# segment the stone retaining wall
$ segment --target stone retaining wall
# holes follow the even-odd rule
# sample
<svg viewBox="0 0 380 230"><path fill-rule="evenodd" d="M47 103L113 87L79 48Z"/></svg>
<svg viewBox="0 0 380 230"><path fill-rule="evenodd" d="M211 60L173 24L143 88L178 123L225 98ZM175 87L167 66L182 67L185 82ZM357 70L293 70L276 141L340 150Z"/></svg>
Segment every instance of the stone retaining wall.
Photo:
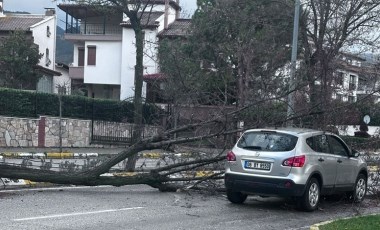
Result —
<svg viewBox="0 0 380 230"><path fill-rule="evenodd" d="M5 147L33 147L38 145L38 135L39 119L27 119L17 118L1 117L0 115L0 146Z"/></svg>
<svg viewBox="0 0 380 230"><path fill-rule="evenodd" d="M25 118L6 117L0 116L0 147L60 147L60 119L56 117L41 117L37 119ZM63 118L61 122L62 143L62 147L94 147L91 143L91 120L83 120ZM117 130L126 125L132 126L131 124L119 123L115 123L108 128L111 130ZM145 133L149 135L157 133L157 127L153 128L146 127ZM101 147L103 146L98 144L97 147Z"/></svg>
<svg viewBox="0 0 380 230"><path fill-rule="evenodd" d="M24 118L6 117L0 116L0 147L59 147L60 143L59 118L53 117L41 117L37 119ZM91 121L87 120L65 119L62 119L62 147L90 147Z"/></svg>

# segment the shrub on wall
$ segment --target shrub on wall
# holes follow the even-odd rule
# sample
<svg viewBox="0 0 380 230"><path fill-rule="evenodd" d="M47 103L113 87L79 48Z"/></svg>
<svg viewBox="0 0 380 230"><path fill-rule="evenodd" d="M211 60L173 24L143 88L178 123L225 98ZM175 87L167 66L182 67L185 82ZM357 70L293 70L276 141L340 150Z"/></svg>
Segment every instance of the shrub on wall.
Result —
<svg viewBox="0 0 380 230"><path fill-rule="evenodd" d="M132 102L101 99L94 99L86 97L63 95L62 98L62 116L67 118L90 119L120 122L133 122L133 115L134 107ZM0 116L21 117L37 117L42 115L51 116L59 116L59 96L56 94L52 94L40 93L32 91L24 91L4 88L0 88ZM146 124L150 124L160 117L160 109L153 105L145 104L143 108L143 116Z"/></svg>

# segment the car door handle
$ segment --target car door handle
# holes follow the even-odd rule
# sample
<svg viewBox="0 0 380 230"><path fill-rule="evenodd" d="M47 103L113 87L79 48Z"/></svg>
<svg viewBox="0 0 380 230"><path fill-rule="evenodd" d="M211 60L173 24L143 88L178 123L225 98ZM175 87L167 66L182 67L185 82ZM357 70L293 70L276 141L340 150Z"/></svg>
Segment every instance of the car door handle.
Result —
<svg viewBox="0 0 380 230"><path fill-rule="evenodd" d="M323 158L319 158L318 161L323 162L325 160Z"/></svg>
<svg viewBox="0 0 380 230"><path fill-rule="evenodd" d="M337 162L340 163L344 162L343 161L339 159Z"/></svg>

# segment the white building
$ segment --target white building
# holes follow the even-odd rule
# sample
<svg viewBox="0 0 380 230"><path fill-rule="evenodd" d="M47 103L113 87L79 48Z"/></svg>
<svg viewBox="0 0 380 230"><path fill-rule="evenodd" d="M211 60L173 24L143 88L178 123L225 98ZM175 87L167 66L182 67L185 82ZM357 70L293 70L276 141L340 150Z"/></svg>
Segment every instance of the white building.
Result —
<svg viewBox="0 0 380 230"><path fill-rule="evenodd" d="M344 102L348 102L352 103L363 97L370 95L374 98L374 102L379 102L380 96L378 93L375 93L379 85L379 74L376 69L376 65L372 64L369 65L365 63L366 60L358 56L346 53L341 53L338 57L338 61L339 65L337 70L334 74L334 83L335 90L333 94L333 98L340 100Z"/></svg>
<svg viewBox="0 0 380 230"><path fill-rule="evenodd" d="M88 96L99 98L120 99L122 100L134 97L134 69L136 61L135 35L128 18L120 11L116 8L110 7L109 8L103 7L101 11L97 8L92 6L80 4L60 4L58 7L66 13L66 28L65 39L74 43L74 59L72 64L69 69L69 74L72 81L73 85L82 83L87 86ZM141 20L145 34L144 61L144 74L149 75L159 73L159 69L157 59L157 46L158 34L166 28L177 19L180 12L179 1L150 0L151 5L148 6L146 12L142 15ZM145 97L146 91L146 82L144 82L143 96Z"/></svg>
<svg viewBox="0 0 380 230"><path fill-rule="evenodd" d="M62 74L56 71L55 70L56 35L56 26L57 18L54 9L47 8L45 15L21 14L5 14L3 10L4 9L3 0L0 0L0 33L2 36L6 36L13 31L25 31L27 35L32 37L34 42L39 47L39 53L43 55L37 68L43 76L38 83L36 89L39 91L49 93L53 93L55 87L54 82L57 77Z"/></svg>

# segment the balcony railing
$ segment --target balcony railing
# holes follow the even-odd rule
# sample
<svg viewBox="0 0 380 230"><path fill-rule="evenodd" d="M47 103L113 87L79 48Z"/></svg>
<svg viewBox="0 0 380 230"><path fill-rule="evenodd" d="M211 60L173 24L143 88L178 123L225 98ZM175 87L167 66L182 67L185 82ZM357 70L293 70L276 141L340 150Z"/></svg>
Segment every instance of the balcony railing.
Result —
<svg viewBox="0 0 380 230"><path fill-rule="evenodd" d="M118 25L111 24L95 23L82 23L77 26L75 26L67 25L66 32L66 33L71 34L92 34L97 35L118 34L122 34L122 27Z"/></svg>

